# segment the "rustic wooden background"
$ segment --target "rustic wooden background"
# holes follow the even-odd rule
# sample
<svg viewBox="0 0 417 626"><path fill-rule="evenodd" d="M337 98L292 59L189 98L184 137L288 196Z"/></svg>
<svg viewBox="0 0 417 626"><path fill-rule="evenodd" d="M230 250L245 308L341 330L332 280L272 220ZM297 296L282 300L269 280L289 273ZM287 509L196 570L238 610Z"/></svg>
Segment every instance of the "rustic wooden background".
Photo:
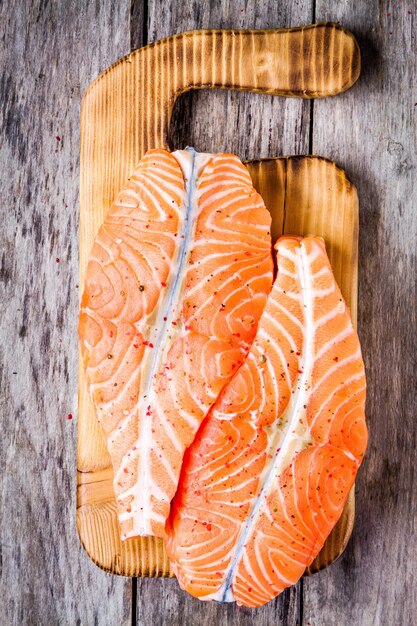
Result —
<svg viewBox="0 0 417 626"><path fill-rule="evenodd" d="M417 125L417 1L388 1L260 0L177 1L157 0L53 0L0 1L0 74L1 82L0 175L1 241L0 256L1 392L2 434L0 440L1 531L0 544L0 624L67 625L274 626L417 625L415 570L417 564L416 363L417 192L416 177ZM369 390L367 410L371 436L369 450L357 484L357 517L353 536L345 555L330 568L304 581L258 611L198 602L181 593L175 580L132 580L108 576L91 563L79 545L75 525L75 483L77 368L79 111L81 93L99 72L130 50L176 32L194 28L269 28L292 26L326 20L339 21L356 34L362 50L363 70L358 85L337 98L312 102L242 93L198 92L183 96L175 109L171 140L176 148L190 144L201 150L233 150L243 158L312 152L337 160L357 186L360 200L359 325L367 368Z"/></svg>

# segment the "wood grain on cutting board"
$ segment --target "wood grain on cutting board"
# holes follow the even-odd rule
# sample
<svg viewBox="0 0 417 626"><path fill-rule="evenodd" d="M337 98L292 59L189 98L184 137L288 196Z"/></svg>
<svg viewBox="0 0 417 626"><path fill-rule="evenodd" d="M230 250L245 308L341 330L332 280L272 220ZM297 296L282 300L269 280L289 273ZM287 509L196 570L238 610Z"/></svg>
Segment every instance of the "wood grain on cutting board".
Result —
<svg viewBox="0 0 417 626"><path fill-rule="evenodd" d="M129 55L104 72L88 89L83 99L81 127L80 281L83 285L85 267L94 238L114 197L146 149L169 145L169 122L177 95L187 89L203 87L227 87L285 95L322 96L343 91L357 79L360 68L360 57L355 39L341 27L331 24L322 24L317 26L279 31L203 31L180 34ZM358 212L356 191L341 170L323 158L295 158L259 161L247 165L272 215L272 234L274 238L285 232L322 235L325 239L335 275L355 319L356 314ZM78 524L81 540L93 561L109 572L133 576L172 576L162 541L155 538L142 538L120 541L110 461L86 388L81 358L79 367ZM354 516L354 495L352 491L341 520L318 558L309 569L309 573L325 567L341 554L351 533Z"/></svg>

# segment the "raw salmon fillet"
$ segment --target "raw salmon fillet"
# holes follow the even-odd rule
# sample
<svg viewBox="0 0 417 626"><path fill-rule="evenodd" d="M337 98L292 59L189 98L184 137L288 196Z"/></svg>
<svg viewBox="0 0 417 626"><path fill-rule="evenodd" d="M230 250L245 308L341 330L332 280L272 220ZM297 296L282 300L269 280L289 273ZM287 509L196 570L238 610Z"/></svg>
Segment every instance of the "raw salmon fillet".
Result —
<svg viewBox="0 0 417 626"><path fill-rule="evenodd" d="M185 456L180 482L168 526L168 551L181 587L202 600L234 601L251 608L263 605L298 580L317 555L341 514L366 448L367 432L364 415L365 391L364 367L358 338L336 282L321 238L283 237L276 243L278 274L259 324L256 337L246 360L220 395Z"/></svg>
<svg viewBox="0 0 417 626"><path fill-rule="evenodd" d="M142 159L125 189L118 195L97 235L88 265L81 305L79 335L87 382L108 447L114 469L114 489L118 505L122 539L140 535L163 536L171 500L176 490L184 453L217 396L247 355L272 283L270 216L260 196L254 190L248 171L236 156L228 154L204 155L188 149L171 153L164 150L152 150Z"/></svg>

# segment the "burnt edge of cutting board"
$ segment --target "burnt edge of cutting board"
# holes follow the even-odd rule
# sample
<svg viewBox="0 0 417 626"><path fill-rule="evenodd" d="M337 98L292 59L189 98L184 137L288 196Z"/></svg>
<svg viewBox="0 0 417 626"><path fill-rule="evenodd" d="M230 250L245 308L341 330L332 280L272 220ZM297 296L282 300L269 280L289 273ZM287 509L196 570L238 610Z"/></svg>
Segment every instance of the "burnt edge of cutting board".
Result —
<svg viewBox="0 0 417 626"><path fill-rule="evenodd" d="M293 156L270 159L260 159L246 163L256 188L261 194L273 218L272 235L274 239L282 233L322 235L325 240L334 273L356 325L357 291L358 200L356 190L342 169L326 158L313 156ZM113 470L85 386L81 362L80 365L79 419L77 509L77 527L81 543L93 562L108 573L129 576L174 576L161 539L151 537L130 539L122 543L120 539L116 505L112 485ZM341 517L314 562L306 571L306 575L317 572L334 562L343 552L350 538L354 521L354 488L352 488ZM82 221L88 221L90 214L82 215Z"/></svg>
<svg viewBox="0 0 417 626"><path fill-rule="evenodd" d="M361 73L361 53L355 35L337 22L324 21L318 23L295 27L275 29L202 29L186 31L172 35L132 51L119 59L100 73L84 91L83 98L96 88L98 83L121 65L134 63L138 55L149 55L158 63L158 54L161 58L166 51L174 52L176 65L187 63L193 80L182 82L179 76L179 81L172 89L175 98L189 89L218 88L238 90L247 90L263 93L310 99L328 97L342 93L354 85ZM245 81L233 80L230 66L222 68L223 80L204 80L201 76L205 56L207 61L217 38L222 40L222 46L233 41L233 47L236 47L236 40L241 38L243 46L253 46L249 39L253 38L265 40L258 43L261 50L265 41L272 43L274 37L282 38L281 53L285 48L288 83L277 88L272 77L269 84L254 85L254 80ZM255 68L260 52L253 50L246 55L246 51L238 50L242 60L246 63L246 58L251 58ZM313 80L317 80L321 72L322 86L309 86ZM176 51L187 46L195 50L184 50L184 57L178 57ZM222 50L222 55L230 61L230 55L227 50ZM275 48L272 54L277 54L276 43ZM328 50L331 46L336 46L332 51Z"/></svg>

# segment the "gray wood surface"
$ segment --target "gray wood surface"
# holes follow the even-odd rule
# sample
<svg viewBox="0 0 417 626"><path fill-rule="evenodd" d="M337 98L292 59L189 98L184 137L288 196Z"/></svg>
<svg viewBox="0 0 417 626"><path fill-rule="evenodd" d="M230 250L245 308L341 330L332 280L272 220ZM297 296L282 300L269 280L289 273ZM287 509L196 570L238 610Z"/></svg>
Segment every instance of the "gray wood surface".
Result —
<svg viewBox="0 0 417 626"><path fill-rule="evenodd" d="M417 624L417 608L414 575L417 560L415 451L416 447L416 196L416 119L417 113L416 2L397 2L391 10L385 2L266 1L170 2L164 0L28 1L0 4L0 57L2 125L0 129L1 209L0 318L2 337L0 356L2 435L0 442L1 523L0 556L0 624L91 625L121 624L186 626L225 625L397 626ZM131 49L178 31L204 27L269 28L311 23L314 19L338 20L358 36L363 56L363 76L350 93L313 103L243 93L199 92L183 95L175 110L171 137L175 148L190 144L201 150L232 150L244 158L310 152L333 158L345 168L358 189L361 208L359 326L368 371L368 416L371 432L369 451L358 481L356 529L345 555L329 569L302 582L265 607L256 611L203 603L185 596L174 580L143 579L137 583L104 574L90 562L77 541L75 526L75 475L77 356L76 326L78 295L78 159L80 95L96 74Z"/></svg>
<svg viewBox="0 0 417 626"><path fill-rule="evenodd" d="M110 577L91 563L79 544L75 524L77 365L76 327L78 300L78 181L80 95L95 75L130 49L130 34L126 28L130 13L130 2L99 3L62 0L0 3L1 138L0 142L1 200L1 281L0 285L1 363L1 414L2 434L0 439L1 531L0 626L27 624L38 626L131 624L132 582ZM67 420L67 413L72 413L75 419Z"/></svg>
<svg viewBox="0 0 417 626"><path fill-rule="evenodd" d="M356 522L352 539L343 558L332 567L304 583L304 622L315 626L323 624L404 626L417 624L417 590L416 586L417 538L416 404L417 308L417 199L416 172L417 136L417 2L396 2L389 10L384 2L341 2L333 3L317 0L316 12L317 20L337 19L357 35L363 54L363 72L357 86L339 98L315 102L313 120L313 151L332 158L345 168L357 186L360 203L359 302L358 325L364 352L368 386L367 416L370 429L370 445L357 484Z"/></svg>
<svg viewBox="0 0 417 626"><path fill-rule="evenodd" d="M301 624L301 600L300 585L295 586L267 605L255 610L242 607L238 607L233 604L222 604L211 602L202 602L180 590L176 580L142 579L138 581L137 620L137 626L249 626L253 625L260 626L293 626Z"/></svg>

